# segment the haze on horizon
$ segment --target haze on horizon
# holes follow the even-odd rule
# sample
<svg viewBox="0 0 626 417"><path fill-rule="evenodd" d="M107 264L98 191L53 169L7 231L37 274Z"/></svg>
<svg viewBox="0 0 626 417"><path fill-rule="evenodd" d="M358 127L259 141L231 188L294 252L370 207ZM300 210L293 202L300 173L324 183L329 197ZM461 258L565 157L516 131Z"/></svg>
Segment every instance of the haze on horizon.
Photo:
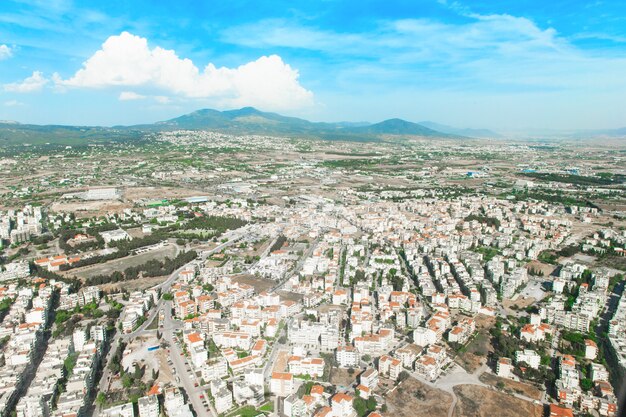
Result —
<svg viewBox="0 0 626 417"><path fill-rule="evenodd" d="M181 2L112 2L95 6L85 1L60 0L50 1L7 0L0 15L0 119L39 124L108 125L149 123L174 117L202 108L228 109L249 106L316 121L377 121L397 117L416 122L427 120L459 127L525 131L621 128L626 126L626 14L626 4L620 1L548 2L525 0L510 4L494 1L467 2L446 0L410 1L327 1L296 5L283 0L259 3L246 1Z"/></svg>

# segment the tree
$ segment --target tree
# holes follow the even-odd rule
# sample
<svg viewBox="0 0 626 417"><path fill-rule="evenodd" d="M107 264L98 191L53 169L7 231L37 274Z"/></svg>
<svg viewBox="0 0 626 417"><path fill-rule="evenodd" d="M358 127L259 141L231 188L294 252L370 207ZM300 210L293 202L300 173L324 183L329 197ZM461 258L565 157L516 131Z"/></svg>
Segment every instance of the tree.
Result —
<svg viewBox="0 0 626 417"><path fill-rule="evenodd" d="M133 384L133 378L128 374L124 374L124 375L122 378L122 385L125 389L129 389Z"/></svg>
<svg viewBox="0 0 626 417"><path fill-rule="evenodd" d="M587 378L583 378L580 382L581 387L584 391L588 391L592 389L593 387L593 382L591 379Z"/></svg>
<svg viewBox="0 0 626 417"><path fill-rule="evenodd" d="M106 396L103 392L99 392L96 398L96 402L99 407L103 407L105 405L106 401Z"/></svg>
<svg viewBox="0 0 626 417"><path fill-rule="evenodd" d="M403 382L404 381L410 377L410 374L406 371L403 370L400 374L399 373L398 380L399 382Z"/></svg>
<svg viewBox="0 0 626 417"><path fill-rule="evenodd" d="M368 411L372 412L373 411L376 409L377 405L377 403L374 397L372 396L366 400L366 404Z"/></svg>
<svg viewBox="0 0 626 417"><path fill-rule="evenodd" d="M358 416L360 417L364 417L368 412L367 405L366 401L362 398L360 397L356 397L353 401L353 406L356 411Z"/></svg>

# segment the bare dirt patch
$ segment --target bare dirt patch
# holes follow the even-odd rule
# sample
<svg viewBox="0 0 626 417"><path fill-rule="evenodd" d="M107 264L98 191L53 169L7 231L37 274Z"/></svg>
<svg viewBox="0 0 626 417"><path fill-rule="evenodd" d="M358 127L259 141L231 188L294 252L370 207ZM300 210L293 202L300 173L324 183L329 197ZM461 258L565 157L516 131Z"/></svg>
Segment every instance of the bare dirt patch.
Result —
<svg viewBox="0 0 626 417"><path fill-rule="evenodd" d="M289 355L289 351L285 350L281 350L278 354L275 361L274 366L272 371L275 372L285 372L287 368L287 366Z"/></svg>
<svg viewBox="0 0 626 417"><path fill-rule="evenodd" d="M282 300L298 302L302 300L304 298L303 294L296 293L284 290L279 290L275 292L280 296Z"/></svg>
<svg viewBox="0 0 626 417"><path fill-rule="evenodd" d="M351 375L347 369L339 368L332 368L330 375L330 380L332 384L336 386L347 387L354 383L358 374L360 371L358 369Z"/></svg>
<svg viewBox="0 0 626 417"><path fill-rule="evenodd" d="M517 300L507 299L503 299L502 303L504 308L508 310L523 309L531 305L533 305L536 300L532 297L526 297L520 296ZM516 306L515 309L511 307Z"/></svg>
<svg viewBox="0 0 626 417"><path fill-rule="evenodd" d="M143 264L150 260L157 259L161 260L167 257L174 258L176 254L176 246L172 245L166 245L166 246L136 255L117 259L104 263L87 266L66 271L63 275L70 277L74 276L83 280L90 277L100 275L109 275L116 271L123 272L126 268Z"/></svg>
<svg viewBox="0 0 626 417"><path fill-rule="evenodd" d="M557 266L541 262L537 260L534 260L525 265L528 270L540 271L543 273L543 276L547 277L551 275L553 273Z"/></svg>
<svg viewBox="0 0 626 417"><path fill-rule="evenodd" d="M467 372L472 373L486 363L488 352L493 352L493 348L490 341L491 339L489 331L495 324L495 318L483 315L475 316L477 333L465 348L462 348L456 360L456 362L464 368Z"/></svg>
<svg viewBox="0 0 626 417"><path fill-rule="evenodd" d="M495 416L502 417L542 417L543 413L543 407L494 390L474 385L460 385L453 388L458 400L454 413L454 417L491 417Z"/></svg>
<svg viewBox="0 0 626 417"><path fill-rule="evenodd" d="M121 213L124 209L132 207L132 204L113 200L104 200L100 201L82 201L56 202L51 205L51 210L55 212L61 212L74 213L77 218L85 218L94 216L98 217L112 212Z"/></svg>
<svg viewBox="0 0 626 417"><path fill-rule="evenodd" d="M157 382L160 382L164 384L173 383L174 381L174 377L172 373L172 370L169 365L167 361L168 357L167 350L163 349L159 349L156 354L158 362L158 375Z"/></svg>
<svg viewBox="0 0 626 417"><path fill-rule="evenodd" d="M483 382L492 386L497 386L498 383L502 383L505 390L509 390L516 393L538 400L542 399L542 391L535 386L525 383L507 378L502 378L490 373L485 372L478 378Z"/></svg>
<svg viewBox="0 0 626 417"><path fill-rule="evenodd" d="M392 392L386 396L388 411L385 415L400 417L447 417L452 401L452 396L444 391L430 387L420 382L413 378L409 378L402 383Z"/></svg>
<svg viewBox="0 0 626 417"><path fill-rule="evenodd" d="M272 286L276 285L276 281L266 279L257 277L253 275L246 274L244 275L238 275L233 277L233 281L242 284L250 285L254 287L256 294L269 290Z"/></svg>

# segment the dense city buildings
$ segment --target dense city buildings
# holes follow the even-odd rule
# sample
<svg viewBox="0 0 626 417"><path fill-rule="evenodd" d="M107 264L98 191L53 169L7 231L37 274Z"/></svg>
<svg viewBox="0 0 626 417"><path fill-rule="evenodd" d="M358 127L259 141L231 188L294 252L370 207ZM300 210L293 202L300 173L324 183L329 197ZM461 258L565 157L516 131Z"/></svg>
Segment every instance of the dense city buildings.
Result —
<svg viewBox="0 0 626 417"><path fill-rule="evenodd" d="M143 144L129 142L50 149L44 146L2 152L0 227L0 415L21 417L282 415L347 417L411 415L422 407L437 417L475 400L488 404L511 403L524 415L618 415L626 365L626 302L623 297L626 235L624 204L625 156L607 145L505 143L410 139L369 142L332 142L264 136L241 136L205 131L173 131L148 134Z"/></svg>

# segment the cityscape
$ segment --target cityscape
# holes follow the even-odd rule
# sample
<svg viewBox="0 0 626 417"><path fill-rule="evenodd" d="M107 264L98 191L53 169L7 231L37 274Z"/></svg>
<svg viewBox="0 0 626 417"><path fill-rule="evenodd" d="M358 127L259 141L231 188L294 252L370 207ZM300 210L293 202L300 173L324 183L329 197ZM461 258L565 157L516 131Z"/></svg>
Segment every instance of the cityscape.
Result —
<svg viewBox="0 0 626 417"><path fill-rule="evenodd" d="M70 122L48 122L44 107L5 104L0 125L0 417L522 417L626 416L626 130L610 124L592 130L573 113L571 130L557 125L538 131L507 130L494 123L463 128L450 125L377 111L376 122L337 122L345 115L312 116L288 110L316 100L292 67L275 54L233 69L208 65L191 85L184 84L191 61L157 46L140 62L146 43L126 30L105 40L98 52L82 52L82 68L72 74L34 75L20 84L3 79L3 94L41 94L41 100L66 100ZM50 4L11 2L11 13L0 20L8 39L0 48L0 68L31 48L14 25L38 30L34 13L72 17L85 4ZM119 107L107 108L107 98L78 97L91 81L96 88L122 88ZM455 2L432 2L464 18L488 21ZM148 103L126 113L123 106L148 100L168 107L147 118ZM119 117L120 123L80 121L101 111ZM325 45L323 36L293 29L293 44L309 37ZM241 78L257 71L268 77L252 88ZM134 82L121 70L135 67L147 78ZM277 27L286 22L264 20L253 13L251 20ZM314 67L294 58L302 74ZM273 100L289 99L285 112ZM6 23L19 15L29 23ZM178 81L162 81L173 73Z"/></svg>

